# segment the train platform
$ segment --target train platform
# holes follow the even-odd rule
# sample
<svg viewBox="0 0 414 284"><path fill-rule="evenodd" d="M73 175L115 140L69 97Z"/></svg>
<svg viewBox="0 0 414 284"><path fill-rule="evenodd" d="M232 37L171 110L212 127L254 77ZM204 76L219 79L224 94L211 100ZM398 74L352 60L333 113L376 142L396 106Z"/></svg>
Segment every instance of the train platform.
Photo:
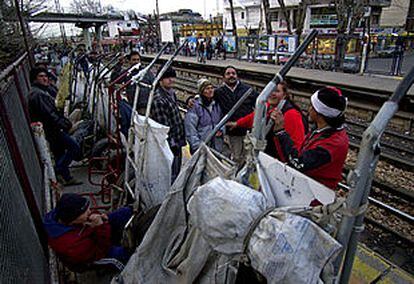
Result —
<svg viewBox="0 0 414 284"><path fill-rule="evenodd" d="M387 94L392 94L401 80L399 77L393 77L379 76L368 74L361 75L345 73L300 68L292 67L287 76L287 78L304 81L311 81L317 83L338 86L346 86L350 88L355 88L372 92L375 91ZM187 64L191 63L200 66L204 65L221 69L229 65L233 66L240 70L247 72L262 73L268 75L274 75L283 67L279 65L256 63L238 60L231 58L225 60L219 59L210 60L205 63L197 62L196 57L177 56L174 61L173 66L179 66L181 62ZM149 61L156 56L153 54L144 54L142 56L144 61ZM412 86L407 94L409 96L414 96L414 87ZM163 55L160 60L167 60L171 55Z"/></svg>

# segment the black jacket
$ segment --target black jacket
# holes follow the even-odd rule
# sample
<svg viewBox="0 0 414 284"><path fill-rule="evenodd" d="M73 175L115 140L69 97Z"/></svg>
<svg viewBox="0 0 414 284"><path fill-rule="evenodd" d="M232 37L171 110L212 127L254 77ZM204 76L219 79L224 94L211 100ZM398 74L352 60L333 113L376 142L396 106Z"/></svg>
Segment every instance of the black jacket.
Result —
<svg viewBox="0 0 414 284"><path fill-rule="evenodd" d="M55 105L54 98L47 92L48 88L40 85L34 84L32 87L28 103L30 116L32 122L42 122L46 137L49 142L53 153L56 147L58 147L59 135L61 131L67 132L72 126L71 122L60 113L58 111Z"/></svg>
<svg viewBox="0 0 414 284"><path fill-rule="evenodd" d="M140 88L137 105L137 109L144 108L146 108L150 92L150 88L142 86L140 86ZM132 106L133 105L136 88L136 84L131 85L127 86L126 91L127 96L129 104ZM148 71L144 77L142 83L149 85L153 82L155 78L151 71ZM135 70L126 80L126 81L132 78L132 76L137 75L140 70Z"/></svg>
<svg viewBox="0 0 414 284"><path fill-rule="evenodd" d="M224 84L216 89L215 88L215 93L214 98L219 104L221 108L224 116L225 116L243 95L247 91L252 87L246 84L239 81L237 87L232 91L228 86ZM256 100L258 96L257 92L253 90L253 92L249 96L230 118L229 121L237 121L238 119L247 115L254 111ZM235 129L227 131L227 134L235 136L241 136L246 135L247 129L241 128L235 128Z"/></svg>

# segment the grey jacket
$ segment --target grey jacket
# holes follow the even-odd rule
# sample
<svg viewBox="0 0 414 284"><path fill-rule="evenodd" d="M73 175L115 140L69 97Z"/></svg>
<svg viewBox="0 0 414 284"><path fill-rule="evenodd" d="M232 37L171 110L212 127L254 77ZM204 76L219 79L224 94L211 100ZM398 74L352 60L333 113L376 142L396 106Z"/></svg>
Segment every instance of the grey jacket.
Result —
<svg viewBox="0 0 414 284"><path fill-rule="evenodd" d="M202 102L201 98L197 98L193 107L190 109L188 111L185 118L185 126L186 138L190 146L190 152L193 153L198 149L201 143L205 140L208 135L213 129L220 121L222 117L222 111L220 107L217 102L213 101L208 107ZM222 153L223 145L223 136L219 137L215 136L211 141L208 146Z"/></svg>

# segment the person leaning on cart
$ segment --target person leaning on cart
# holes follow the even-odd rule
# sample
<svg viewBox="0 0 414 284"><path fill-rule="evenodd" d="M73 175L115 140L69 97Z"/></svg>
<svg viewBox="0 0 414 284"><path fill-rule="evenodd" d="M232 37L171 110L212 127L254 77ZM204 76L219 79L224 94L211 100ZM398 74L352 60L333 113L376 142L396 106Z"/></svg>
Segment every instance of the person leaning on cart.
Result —
<svg viewBox="0 0 414 284"><path fill-rule="evenodd" d="M169 131L167 140L174 157L171 174L172 184L180 172L182 160L182 147L186 145L184 123L178 107L176 95L174 89L172 88L176 74L175 70L170 67L166 71L161 77L160 81L158 83L151 109L151 118L159 123L169 127Z"/></svg>
<svg viewBox="0 0 414 284"><path fill-rule="evenodd" d="M64 193L57 203L56 208L46 214L43 223L48 236L48 242L50 246L56 253L60 260L69 268L75 271L86 269L87 265L103 258L114 258L124 263L128 261L130 254L127 250L120 245L122 234L122 230L132 215L132 209L129 207L123 207L107 215L91 211L89 207L90 203L86 198L74 193Z"/></svg>
<svg viewBox="0 0 414 284"><path fill-rule="evenodd" d="M342 178L342 171L348 151L349 143L349 139L344 126L347 101L339 89L332 87L327 87L319 90L311 96L311 103L309 109L309 121L315 123L316 129L307 135L300 147L295 147L290 136L284 129L284 117L282 113L276 110L271 113L271 117L275 123L273 133L281 148L285 159L289 165L328 187L333 190L337 189L338 184Z"/></svg>

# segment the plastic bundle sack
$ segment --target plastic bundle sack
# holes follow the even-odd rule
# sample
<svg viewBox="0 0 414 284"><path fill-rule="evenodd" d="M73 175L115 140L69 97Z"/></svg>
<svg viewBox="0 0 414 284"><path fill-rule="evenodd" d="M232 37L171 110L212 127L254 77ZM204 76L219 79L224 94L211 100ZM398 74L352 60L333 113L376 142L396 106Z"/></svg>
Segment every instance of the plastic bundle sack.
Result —
<svg viewBox="0 0 414 284"><path fill-rule="evenodd" d="M337 255L342 246L333 238L310 220L300 216L283 211L274 210L270 213L260 220L259 224L253 230L248 243L247 252L251 266L262 274L266 278L268 283L319 283L323 268Z"/></svg>
<svg viewBox="0 0 414 284"><path fill-rule="evenodd" d="M243 244L244 238L249 230L251 223L266 210L266 200L262 194L237 182L217 177L201 187L195 192L188 205L191 223L201 231L203 236L215 251L225 254L238 254L243 252Z"/></svg>
<svg viewBox="0 0 414 284"><path fill-rule="evenodd" d="M258 158L257 169L262 191L265 196L269 206L283 207L286 206L309 206L315 199L324 205L333 203L335 199L335 192L311 178L262 152L260 152Z"/></svg>
<svg viewBox="0 0 414 284"><path fill-rule="evenodd" d="M171 168L173 159L173 155L168 144L167 139L169 127L160 124L149 118L145 124L145 116L136 115L134 118L134 130L136 137L134 146L134 161L137 166L135 174L135 195L138 196L143 209L145 211L159 204L161 204L170 188L171 182Z"/></svg>

